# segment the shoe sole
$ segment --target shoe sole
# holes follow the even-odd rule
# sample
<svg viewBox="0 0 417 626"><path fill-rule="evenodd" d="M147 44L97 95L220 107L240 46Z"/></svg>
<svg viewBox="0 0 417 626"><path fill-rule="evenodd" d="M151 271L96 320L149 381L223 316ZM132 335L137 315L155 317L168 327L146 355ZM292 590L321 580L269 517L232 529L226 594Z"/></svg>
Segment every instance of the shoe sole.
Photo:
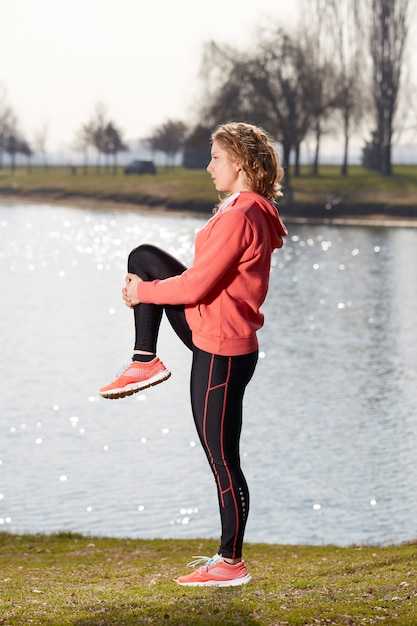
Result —
<svg viewBox="0 0 417 626"><path fill-rule="evenodd" d="M106 391L99 392L102 397L108 399L118 399L130 396L142 390L158 384L165 381L171 376L171 371L165 370L159 373L147 380L136 383L132 383L122 388L118 388Z"/></svg>
<svg viewBox="0 0 417 626"><path fill-rule="evenodd" d="M249 574L244 577L226 581L217 581L213 580L204 582L181 582L178 580L175 581L181 586L204 587L213 586L222 587L237 586L249 583L253 579Z"/></svg>

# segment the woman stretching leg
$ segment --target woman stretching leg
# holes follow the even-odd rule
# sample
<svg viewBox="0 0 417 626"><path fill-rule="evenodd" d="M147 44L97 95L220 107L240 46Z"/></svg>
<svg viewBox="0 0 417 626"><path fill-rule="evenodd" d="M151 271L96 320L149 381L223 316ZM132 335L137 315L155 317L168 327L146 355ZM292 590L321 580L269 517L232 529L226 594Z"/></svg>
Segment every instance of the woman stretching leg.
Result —
<svg viewBox="0 0 417 626"><path fill-rule="evenodd" d="M156 355L158 334L163 311L180 339L192 350L192 361L190 391L193 416L200 440L216 481L221 521L221 538L219 552L212 558L199 557L193 564L204 562L194 573L177 578L178 584L194 586L230 586L248 583L251 578L242 559L242 547L249 508L249 492L240 464L239 444L242 425L242 406L245 389L252 377L258 358L257 330L262 327L264 320L261 308L268 290L271 255L274 249L282 247L287 231L279 216L273 200L279 195L283 173L272 142L263 129L245 123L230 123L219 126L212 136L211 160L207 168L218 191L228 193L217 212L196 235L194 263L188 269L171 256L151 245L141 245L130 253L125 286L122 291L125 304L134 310L136 335L132 362L115 381L99 390L103 397L120 398L165 380L171 375Z"/></svg>
<svg viewBox="0 0 417 626"><path fill-rule="evenodd" d="M249 508L249 495L247 485L240 466L239 443L242 420L242 402L245 389L254 371L257 359L257 352L242 356L226 357L208 353L199 349L192 344L191 332L185 317L184 306L166 306L150 304L140 304L134 307L135 331L134 364L128 367L134 367L142 362L142 356L155 359L159 327L164 309L170 324L185 345L193 351L191 378L191 404L196 428L216 480L222 526L220 554L231 559L241 559L243 537ZM154 246L143 245L130 252L127 271L138 275L144 280L164 279L184 272L186 268L172 256Z"/></svg>

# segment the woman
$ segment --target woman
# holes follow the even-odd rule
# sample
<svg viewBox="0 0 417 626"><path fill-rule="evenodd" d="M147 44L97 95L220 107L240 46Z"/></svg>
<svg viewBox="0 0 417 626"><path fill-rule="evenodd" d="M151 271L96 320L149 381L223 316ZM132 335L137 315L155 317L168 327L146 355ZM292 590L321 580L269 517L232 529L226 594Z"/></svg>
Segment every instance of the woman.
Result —
<svg viewBox="0 0 417 626"><path fill-rule="evenodd" d="M163 309L177 334L192 351L191 390L192 411L199 437L216 480L221 520L221 541L218 553L212 558L200 557L189 565L202 565L195 572L177 579L178 584L194 586L234 586L249 582L251 578L242 559L242 546L249 508L249 491L240 465L239 444L242 422L242 405L245 389L254 372L258 357L257 330L263 326L264 318L260 308L267 294L272 251L283 246L283 237L288 234L274 205L275 198L281 195L282 168L271 140L263 129L244 123L228 123L219 126L212 135L211 159L207 169L218 192L227 195L216 212L196 236L194 261L189 270L172 257L154 246L143 245L130 252L125 286L122 291L124 303L134 311L136 337L132 361L113 382L100 390L102 397L121 398L167 379L170 373L156 355L157 337Z"/></svg>

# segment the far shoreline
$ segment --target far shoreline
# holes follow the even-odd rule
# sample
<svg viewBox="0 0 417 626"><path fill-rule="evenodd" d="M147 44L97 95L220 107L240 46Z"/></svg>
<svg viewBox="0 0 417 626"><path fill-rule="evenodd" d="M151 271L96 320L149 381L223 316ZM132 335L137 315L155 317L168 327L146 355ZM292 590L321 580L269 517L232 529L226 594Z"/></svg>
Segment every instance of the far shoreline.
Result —
<svg viewBox="0 0 417 626"><path fill-rule="evenodd" d="M75 195L68 197L57 196L52 194L6 194L0 193L0 204L5 205L25 204L30 205L48 205L52 207L68 207L86 209L93 211L129 211L133 213L163 215L208 219L212 216L210 211L171 208L163 205L145 205L126 202ZM278 204L278 208L281 217L286 224L323 225L384 227L417 228L417 217L395 216L376 212L359 215L339 215L335 217L313 217L299 216L292 214L286 214L285 207L280 208Z"/></svg>

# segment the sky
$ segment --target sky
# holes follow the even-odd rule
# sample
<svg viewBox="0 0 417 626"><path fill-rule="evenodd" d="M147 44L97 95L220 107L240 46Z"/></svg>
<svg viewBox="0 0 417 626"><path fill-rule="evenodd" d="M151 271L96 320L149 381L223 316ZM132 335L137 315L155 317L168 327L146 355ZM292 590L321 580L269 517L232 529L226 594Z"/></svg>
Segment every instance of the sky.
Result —
<svg viewBox="0 0 417 626"><path fill-rule="evenodd" d="M64 151L72 146L76 131L93 116L97 103L104 103L109 118L120 127L126 140L148 137L154 129L169 119L188 121L195 109L199 88L198 75L204 42L212 40L240 47L250 42L256 28L266 20L285 22L292 18L294 3L287 0L259 0L255 3L238 0L212 0L204 4L193 0L18 0L0 0L0 11L2 26L0 40L0 92L6 90L6 98L18 117L23 134L30 141L43 128L47 127L47 151Z"/></svg>
<svg viewBox="0 0 417 626"><path fill-rule="evenodd" d="M251 44L257 29L268 23L290 27L296 20L297 0L261 0L245 3L240 0L211 0L204 4L194 0L25 0L0 0L0 12L2 24L0 40L0 93L6 89L6 99L17 115L23 135L32 143L35 135L43 128L47 129L47 151L66 152L73 146L76 132L93 117L96 105L101 102L106 108L108 117L122 129L125 140L134 140L149 136L153 130L169 119L180 120L189 123L195 110L201 85L198 80L203 44L211 40L243 49ZM417 67L417 46L415 56Z"/></svg>

